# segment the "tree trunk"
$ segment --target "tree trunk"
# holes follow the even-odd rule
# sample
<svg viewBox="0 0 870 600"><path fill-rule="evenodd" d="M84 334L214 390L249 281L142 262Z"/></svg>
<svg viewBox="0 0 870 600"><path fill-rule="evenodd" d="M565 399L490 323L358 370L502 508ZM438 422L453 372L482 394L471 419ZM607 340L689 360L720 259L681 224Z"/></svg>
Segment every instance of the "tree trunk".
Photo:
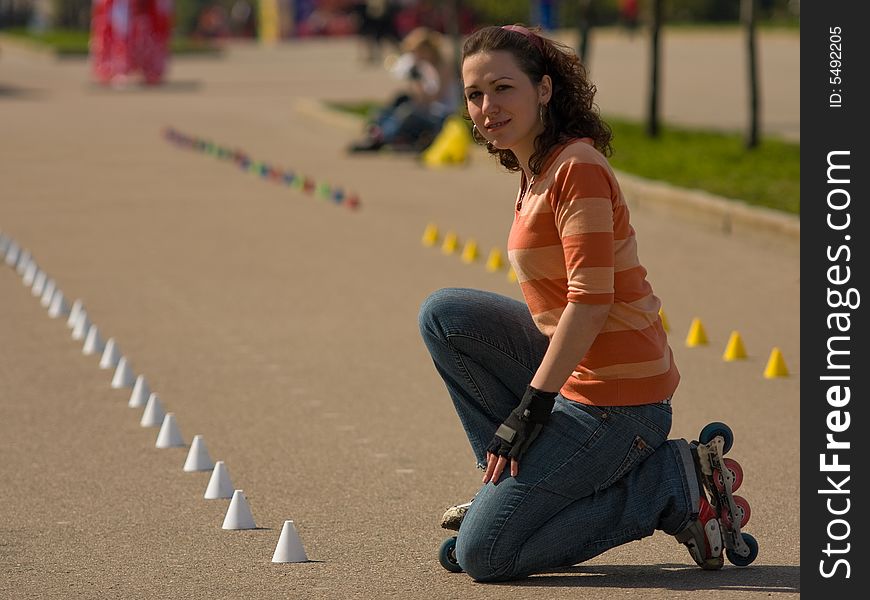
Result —
<svg viewBox="0 0 870 600"><path fill-rule="evenodd" d="M759 117L758 113L759 99L759 88L757 68L756 27L755 29L756 6L755 0L741 0L741 17L744 24L746 36L746 51L748 71L749 109L749 118L748 127L745 138L745 146L749 149L759 146Z"/></svg>
<svg viewBox="0 0 870 600"><path fill-rule="evenodd" d="M659 88L660 56L660 32L662 17L662 8L663 0L653 0L651 7L650 65L650 73L648 107L647 124L647 135L654 138L659 136L660 131L659 116Z"/></svg>

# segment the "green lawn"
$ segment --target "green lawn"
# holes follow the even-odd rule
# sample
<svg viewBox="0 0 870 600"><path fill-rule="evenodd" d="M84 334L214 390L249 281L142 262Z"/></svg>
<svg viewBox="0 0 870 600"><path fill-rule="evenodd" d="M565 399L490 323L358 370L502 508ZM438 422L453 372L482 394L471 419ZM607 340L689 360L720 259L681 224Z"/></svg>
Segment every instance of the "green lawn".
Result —
<svg viewBox="0 0 870 600"><path fill-rule="evenodd" d="M758 148L750 151L744 148L742 134L727 134L710 131L663 126L659 139L646 137L644 124L604 116L614 133L612 144L614 153L610 160L614 168L646 178L664 181L680 187L699 189L724 197L793 214L800 214L800 145L765 137ZM374 106L373 102L362 101L354 103L330 103L330 108L365 117Z"/></svg>
<svg viewBox="0 0 870 600"><path fill-rule="evenodd" d="M41 33L32 32L26 28L13 28L0 30L1 34L53 50L59 56L86 56L88 52L89 32L78 30L52 30ZM214 46L207 43L184 38L174 38L170 43L172 54L213 54L221 51Z"/></svg>

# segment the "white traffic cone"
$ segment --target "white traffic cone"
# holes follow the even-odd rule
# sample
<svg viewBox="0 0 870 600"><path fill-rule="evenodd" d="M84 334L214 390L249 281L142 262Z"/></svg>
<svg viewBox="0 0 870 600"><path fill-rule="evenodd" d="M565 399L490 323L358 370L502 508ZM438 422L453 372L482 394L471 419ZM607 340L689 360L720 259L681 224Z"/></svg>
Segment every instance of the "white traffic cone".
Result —
<svg viewBox="0 0 870 600"><path fill-rule="evenodd" d="M92 324L86 311L85 310L81 310L78 318L72 330L72 339L78 341L83 341L88 333Z"/></svg>
<svg viewBox="0 0 870 600"><path fill-rule="evenodd" d="M21 252L21 248L15 241L11 241L8 246L6 251L5 258L5 262L8 266L13 267L17 264Z"/></svg>
<svg viewBox="0 0 870 600"><path fill-rule="evenodd" d="M98 326L92 324L88 330L82 350L83 354L90 355L101 353L104 351L104 344L99 334Z"/></svg>
<svg viewBox="0 0 870 600"><path fill-rule="evenodd" d="M215 465L206 490L204 494L204 499L213 499L230 498L233 496L234 490L226 467L224 461L217 461Z"/></svg>
<svg viewBox="0 0 870 600"><path fill-rule="evenodd" d="M48 314L50 318L58 318L67 314L69 310L66 300L62 291L57 288L49 305Z"/></svg>
<svg viewBox="0 0 870 600"><path fill-rule="evenodd" d="M42 294L40 298L40 303L44 308L48 308L56 290L57 289L55 279L49 278L46 283Z"/></svg>
<svg viewBox="0 0 870 600"><path fill-rule="evenodd" d="M307 562L308 559L292 520L285 520L281 533L272 558L272 563L290 563Z"/></svg>
<svg viewBox="0 0 870 600"><path fill-rule="evenodd" d="M195 435L183 467L183 471L190 472L212 470L215 466L209 454L202 435Z"/></svg>
<svg viewBox="0 0 870 600"><path fill-rule="evenodd" d="M119 363L121 356L118 346L114 338L110 338L107 342L103 351L99 365L101 369L111 369L116 368Z"/></svg>
<svg viewBox="0 0 870 600"><path fill-rule="evenodd" d="M222 528L230 530L253 529L256 527L250 508L242 490L235 490L234 492L223 523Z"/></svg>
<svg viewBox="0 0 870 600"><path fill-rule="evenodd" d="M165 416L155 444L156 448L164 448L181 447L186 446L184 442L176 422L174 413L169 412Z"/></svg>
<svg viewBox="0 0 870 600"><path fill-rule="evenodd" d="M45 290L45 286L48 280L47 272L41 270L35 275L33 284L31 287L31 294L35 297L40 297Z"/></svg>
<svg viewBox="0 0 870 600"><path fill-rule="evenodd" d="M126 358L122 356L119 360L111 383L111 387L117 389L133 386L135 379L132 371Z"/></svg>
<svg viewBox="0 0 870 600"><path fill-rule="evenodd" d="M73 329L83 309L83 304L80 298L74 301L74 302L71 308L66 324L69 329Z"/></svg>
<svg viewBox="0 0 870 600"><path fill-rule="evenodd" d="M135 382L128 404L129 407L134 408L144 407L146 405L151 394L151 391L143 375L138 375Z"/></svg>
<svg viewBox="0 0 870 600"><path fill-rule="evenodd" d="M39 268L35 261L31 260L26 269L23 275L22 280L23 284L27 287L31 287Z"/></svg>
<svg viewBox="0 0 870 600"><path fill-rule="evenodd" d="M26 249L20 252L16 265L16 271L19 275L23 276L29 264L33 261L31 253Z"/></svg>
<svg viewBox="0 0 870 600"><path fill-rule="evenodd" d="M156 427L161 426L165 417L165 412L157 394L151 392L140 421L140 426L145 427Z"/></svg>

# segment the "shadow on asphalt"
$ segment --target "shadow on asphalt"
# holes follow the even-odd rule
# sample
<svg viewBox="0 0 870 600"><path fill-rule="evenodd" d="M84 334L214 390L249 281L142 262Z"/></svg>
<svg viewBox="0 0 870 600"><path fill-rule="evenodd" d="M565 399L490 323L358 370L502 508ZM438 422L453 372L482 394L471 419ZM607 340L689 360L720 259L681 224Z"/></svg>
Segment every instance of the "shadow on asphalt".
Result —
<svg viewBox="0 0 870 600"><path fill-rule="evenodd" d="M122 85L105 85L95 82L90 82L87 86L89 91L98 93L119 94L138 94L183 93L198 92L202 87L202 82L195 80L176 80L162 83L158 85L148 85L136 82Z"/></svg>
<svg viewBox="0 0 870 600"><path fill-rule="evenodd" d="M21 99L36 99L45 96L45 92L42 90L10 86L0 83L0 99L10 98Z"/></svg>
<svg viewBox="0 0 870 600"><path fill-rule="evenodd" d="M635 566L613 565L577 566L533 576L523 580L506 582L502 585L533 587L643 588L650 589L665 589L683 591L741 591L779 593L800 593L800 566L759 565L739 568L727 566L719 571L707 571L683 564L660 564Z"/></svg>

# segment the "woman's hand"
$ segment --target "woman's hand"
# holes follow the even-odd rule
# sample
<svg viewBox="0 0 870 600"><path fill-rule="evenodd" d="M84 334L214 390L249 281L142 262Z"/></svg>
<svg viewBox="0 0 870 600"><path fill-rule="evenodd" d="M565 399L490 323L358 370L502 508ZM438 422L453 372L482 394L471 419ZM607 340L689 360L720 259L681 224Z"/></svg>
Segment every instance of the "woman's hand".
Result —
<svg viewBox="0 0 870 600"><path fill-rule="evenodd" d="M491 480L496 486L508 462L508 457L504 456L499 456L487 451L487 466L483 480L483 484L488 484ZM510 473L512 477L516 477L519 472L519 461L515 458L510 458Z"/></svg>

